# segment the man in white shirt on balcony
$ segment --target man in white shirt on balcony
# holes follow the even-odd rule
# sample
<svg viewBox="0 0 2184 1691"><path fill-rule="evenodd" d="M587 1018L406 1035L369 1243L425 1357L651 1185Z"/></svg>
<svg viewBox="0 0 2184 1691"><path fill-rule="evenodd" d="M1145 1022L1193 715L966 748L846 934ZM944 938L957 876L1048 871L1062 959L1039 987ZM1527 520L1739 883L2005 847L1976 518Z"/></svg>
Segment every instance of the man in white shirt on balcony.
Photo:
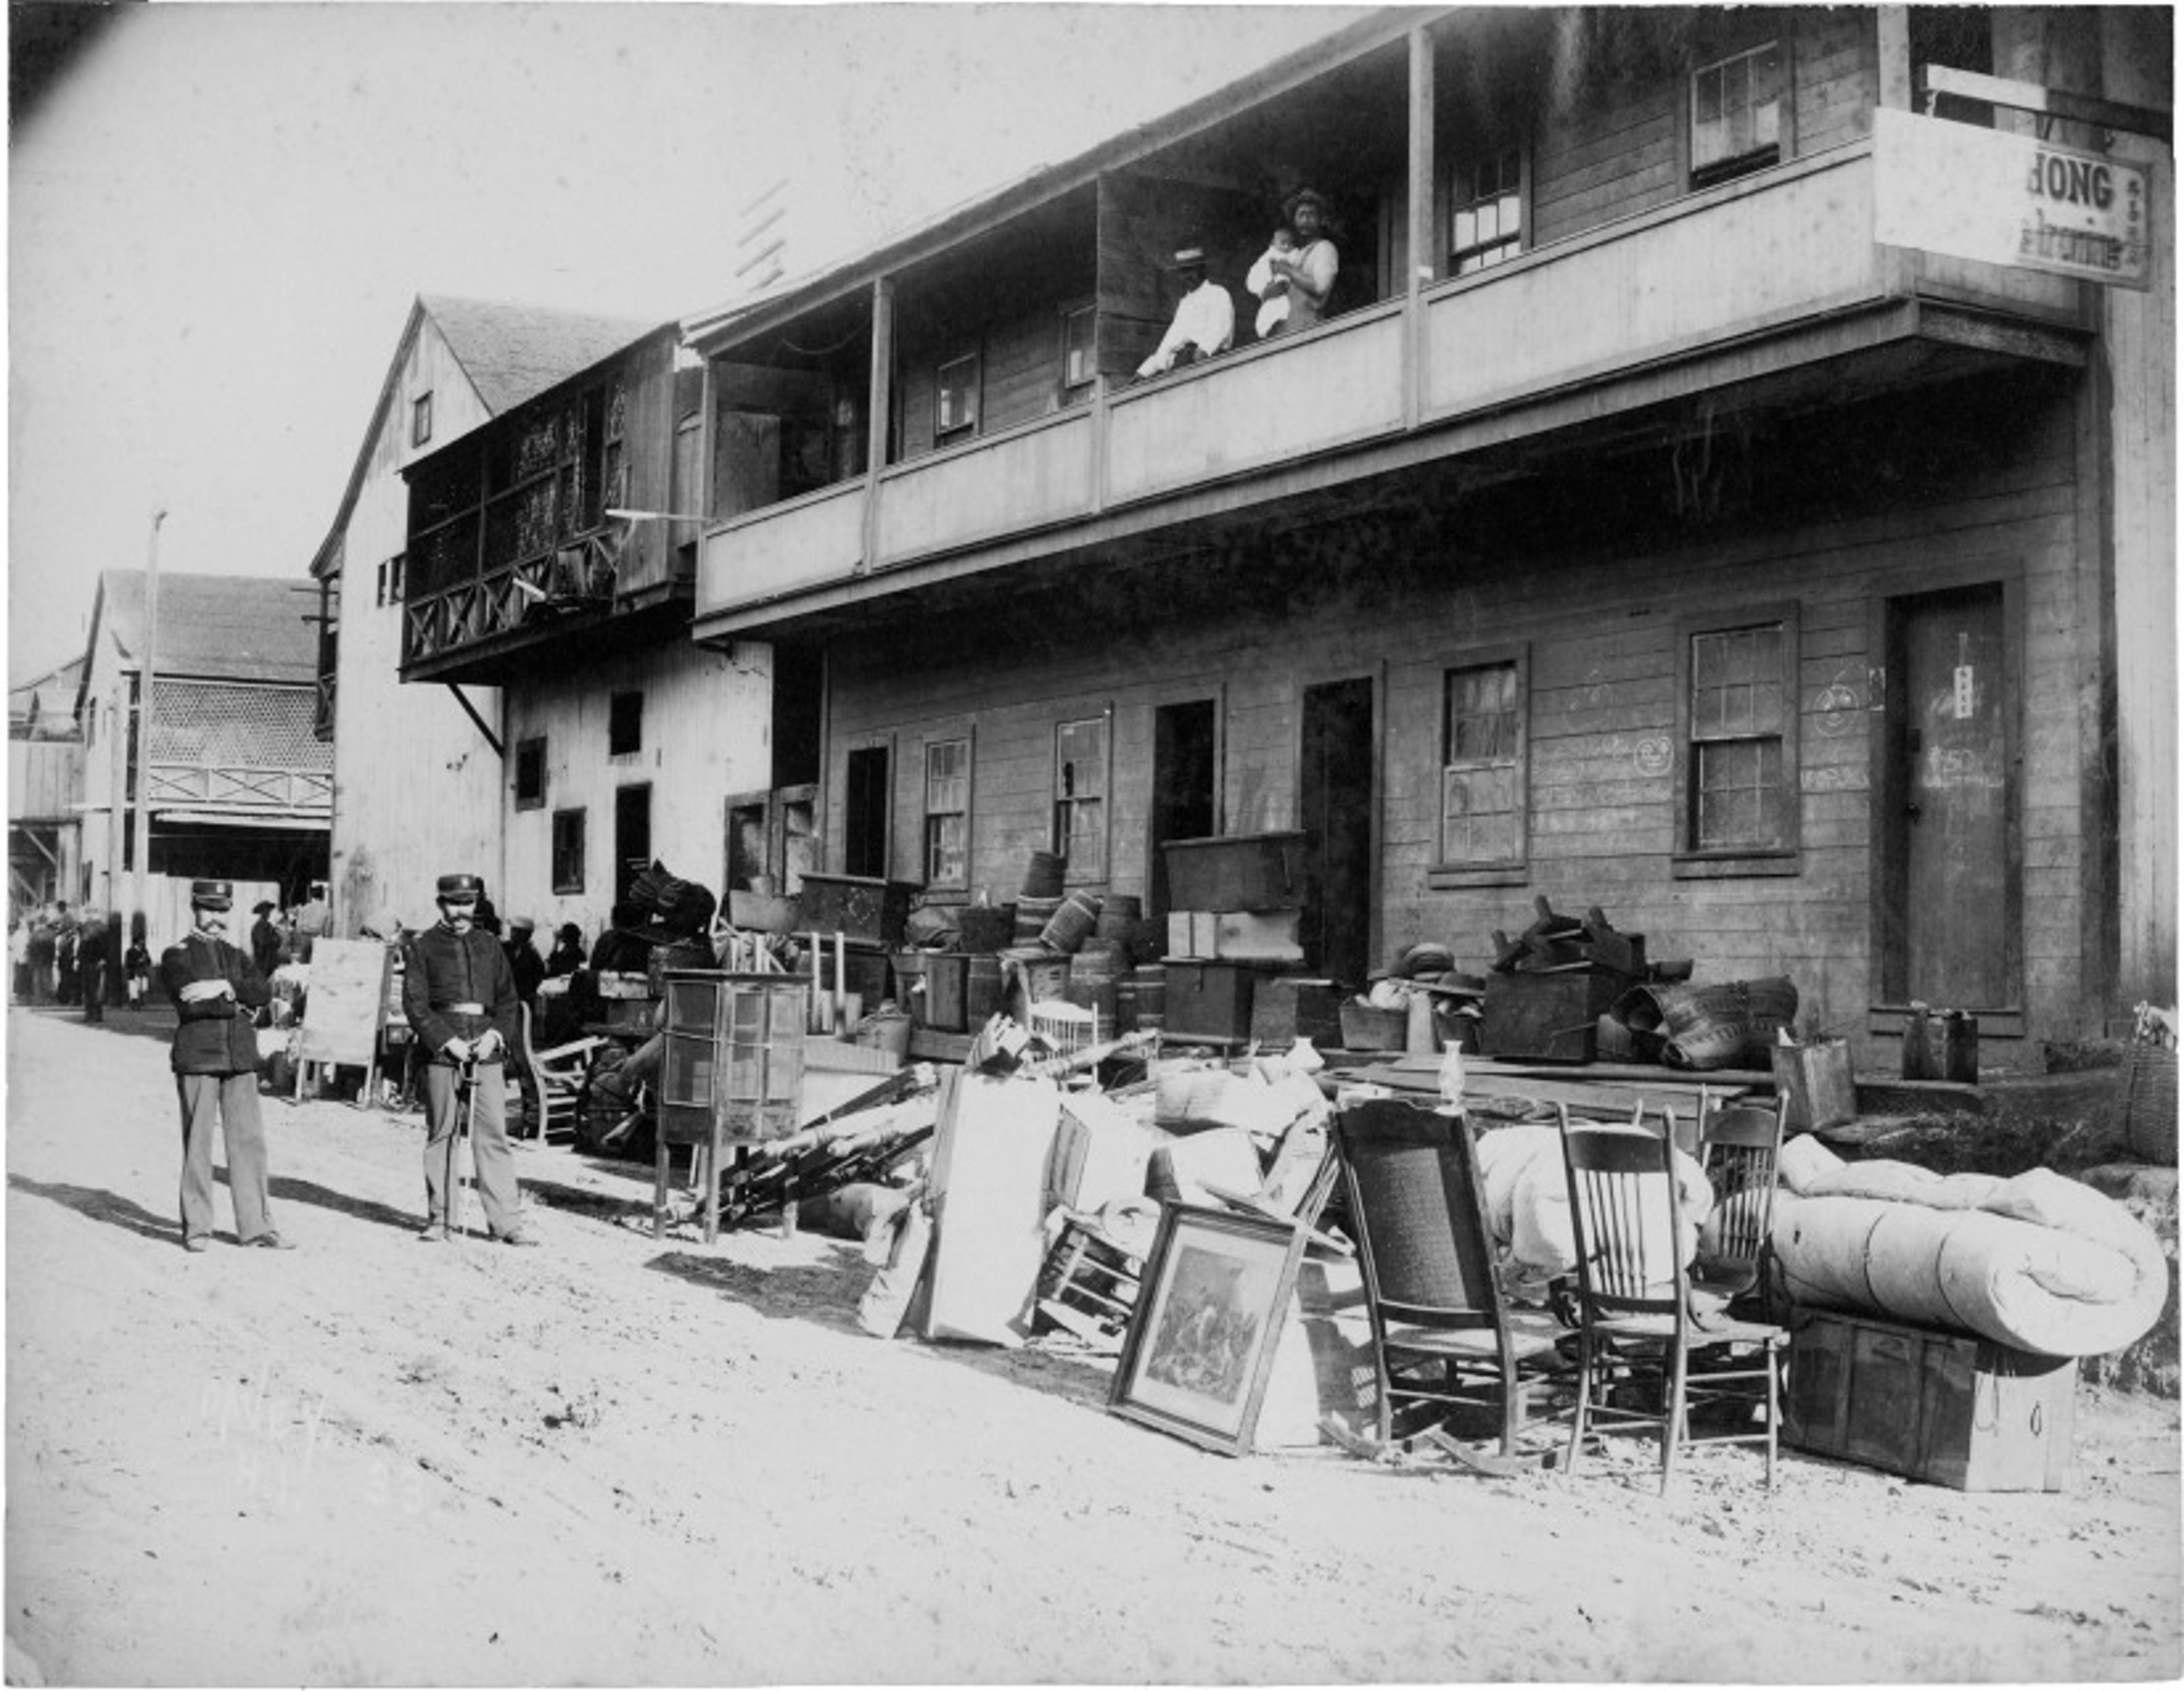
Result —
<svg viewBox="0 0 2184 1691"><path fill-rule="evenodd" d="M1223 352L1232 344L1234 328L1234 304L1226 288L1206 279L1203 249L1192 246L1178 251L1173 258L1178 277L1185 290L1169 328L1152 353L1137 369L1138 378L1148 378Z"/></svg>

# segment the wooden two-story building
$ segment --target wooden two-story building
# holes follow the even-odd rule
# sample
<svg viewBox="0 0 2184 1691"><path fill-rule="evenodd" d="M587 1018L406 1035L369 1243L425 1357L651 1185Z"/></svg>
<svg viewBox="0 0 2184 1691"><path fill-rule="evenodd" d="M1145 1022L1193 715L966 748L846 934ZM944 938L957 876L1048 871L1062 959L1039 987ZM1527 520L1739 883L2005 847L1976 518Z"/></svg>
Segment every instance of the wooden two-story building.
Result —
<svg viewBox="0 0 2184 1691"><path fill-rule="evenodd" d="M719 892L730 795L769 783L772 656L763 646L698 647L688 637L696 569L699 372L681 353L672 322L634 335L449 444L410 462L401 598L400 680L497 692L499 715L491 741L499 779L488 814L499 843L493 894L504 913L531 915L545 934L571 921L594 937L638 871L654 861Z"/></svg>
<svg viewBox="0 0 2184 1691"><path fill-rule="evenodd" d="M760 639L824 679L775 726L819 746L818 836L829 868L918 881L937 898L1011 897L1031 850L1066 849L1072 883L1162 898L1160 842L1215 832L1309 829L1320 858L1308 937L1319 966L1353 981L1413 940L1446 940L1470 967L1545 894L1563 909L1596 904L1710 981L1787 973L1819 1024L1877 1040L1913 998L1971 1009L2003 1041L2080 1033L2174 974L2173 281L2168 14L2160 9L1879 8L1410 11L1371 14L1306 53L763 301L684 324L705 368L694 634L722 651ZM1301 186L1329 200L1341 266L1325 322L1258 342L1244 276ZM1197 246L1240 308L1234 350L1152 381L1132 377L1175 305L1173 253Z"/></svg>

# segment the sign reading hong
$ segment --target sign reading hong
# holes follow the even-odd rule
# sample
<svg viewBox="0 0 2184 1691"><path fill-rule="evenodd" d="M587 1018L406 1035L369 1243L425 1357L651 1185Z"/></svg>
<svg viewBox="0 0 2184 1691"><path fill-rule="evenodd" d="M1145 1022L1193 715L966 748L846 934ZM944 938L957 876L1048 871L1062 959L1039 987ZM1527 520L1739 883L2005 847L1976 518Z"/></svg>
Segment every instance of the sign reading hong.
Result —
<svg viewBox="0 0 2184 1691"><path fill-rule="evenodd" d="M2143 289L2150 286L2152 200L2148 170L2141 165L2021 136L1884 108L1875 112L1875 239L1884 243Z"/></svg>

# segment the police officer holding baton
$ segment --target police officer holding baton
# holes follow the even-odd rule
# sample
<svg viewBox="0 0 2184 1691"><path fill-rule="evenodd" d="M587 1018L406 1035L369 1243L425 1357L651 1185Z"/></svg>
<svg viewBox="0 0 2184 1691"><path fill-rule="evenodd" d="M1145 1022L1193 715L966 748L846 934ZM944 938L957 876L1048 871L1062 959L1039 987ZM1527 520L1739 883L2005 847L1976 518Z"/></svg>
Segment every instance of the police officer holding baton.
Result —
<svg viewBox="0 0 2184 1691"><path fill-rule="evenodd" d="M440 876L436 887L441 921L412 937L406 948L403 992L405 1014L430 1059L425 1072L425 1099L428 1135L423 1158L429 1213L421 1239L437 1243L448 1239L450 1206L459 1203L454 1161L460 1105L468 1093L473 1162L490 1234L498 1243L533 1247L540 1241L521 1224L514 1160L505 1132L504 1060L517 1036L518 999L514 978L500 941L476 925L483 883L475 874ZM465 1087L465 1070L473 1073L476 1084Z"/></svg>

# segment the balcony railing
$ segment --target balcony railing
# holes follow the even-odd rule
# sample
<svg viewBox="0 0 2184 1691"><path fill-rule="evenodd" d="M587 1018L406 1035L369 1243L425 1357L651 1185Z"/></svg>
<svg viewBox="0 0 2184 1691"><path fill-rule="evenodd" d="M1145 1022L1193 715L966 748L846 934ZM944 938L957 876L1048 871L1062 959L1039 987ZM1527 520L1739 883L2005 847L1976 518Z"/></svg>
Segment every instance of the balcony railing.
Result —
<svg viewBox="0 0 2184 1691"><path fill-rule="evenodd" d="M153 761L147 769L148 798L153 805L264 815L269 821L285 816L328 816L332 809L332 776L330 771L273 768L231 764L186 765Z"/></svg>
<svg viewBox="0 0 2184 1691"><path fill-rule="evenodd" d="M526 626L537 630L571 612L610 604L616 587L616 555L600 536L592 536L406 601L404 608L404 662L426 661Z"/></svg>
<svg viewBox="0 0 2184 1691"><path fill-rule="evenodd" d="M1869 142L1858 142L1696 194L1530 253L1489 270L1351 313L1307 332L1240 350L1145 386L1098 389L1088 406L738 519L706 533L699 565L699 620L845 585L855 576L1035 533L1412 433L1425 433L1592 382L1780 340L1784 363L1830 355L1831 322L1921 296L2071 330L2084 326L2076 281L1897 252L1874 240L1875 159ZM1881 332L1918 333L1907 313Z"/></svg>

